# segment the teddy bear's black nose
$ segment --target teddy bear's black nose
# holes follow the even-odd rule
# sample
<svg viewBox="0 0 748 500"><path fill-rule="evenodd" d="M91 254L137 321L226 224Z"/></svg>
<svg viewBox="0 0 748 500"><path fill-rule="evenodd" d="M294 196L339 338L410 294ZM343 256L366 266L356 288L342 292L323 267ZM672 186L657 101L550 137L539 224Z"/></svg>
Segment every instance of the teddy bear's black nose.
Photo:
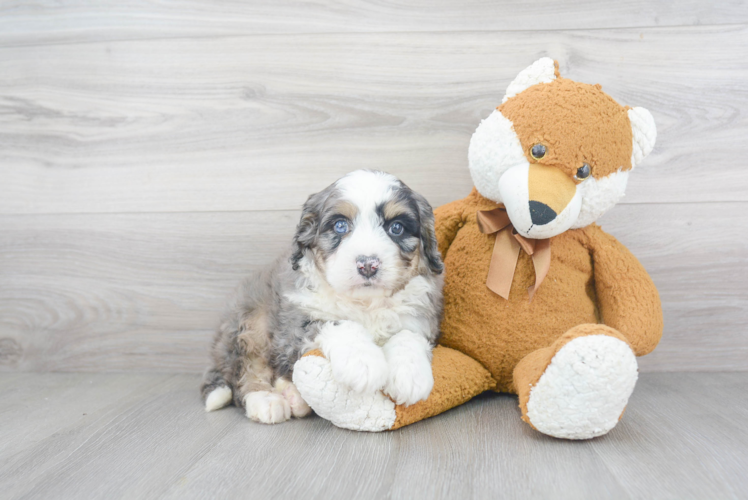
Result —
<svg viewBox="0 0 748 500"><path fill-rule="evenodd" d="M541 202L533 201L529 201L529 205L532 223L536 225L544 225L554 220L557 216L556 212L547 205Z"/></svg>

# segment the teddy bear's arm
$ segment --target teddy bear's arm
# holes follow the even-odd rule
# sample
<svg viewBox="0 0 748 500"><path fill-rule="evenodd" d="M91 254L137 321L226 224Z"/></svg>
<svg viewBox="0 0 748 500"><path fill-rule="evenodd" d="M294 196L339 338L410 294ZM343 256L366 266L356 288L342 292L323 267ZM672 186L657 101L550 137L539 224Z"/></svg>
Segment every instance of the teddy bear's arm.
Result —
<svg viewBox="0 0 748 500"><path fill-rule="evenodd" d="M465 205L465 200L458 200L441 206L434 210L435 220L435 231L438 244L438 248L443 258L446 258L446 253L460 229L464 223L463 216Z"/></svg>
<svg viewBox="0 0 748 500"><path fill-rule="evenodd" d="M620 331L628 340L637 356L645 355L653 350L661 338L663 327L663 319L660 299L657 289L647 272L638 260L625 246L594 224L588 230L593 260L595 286L602 323Z"/></svg>

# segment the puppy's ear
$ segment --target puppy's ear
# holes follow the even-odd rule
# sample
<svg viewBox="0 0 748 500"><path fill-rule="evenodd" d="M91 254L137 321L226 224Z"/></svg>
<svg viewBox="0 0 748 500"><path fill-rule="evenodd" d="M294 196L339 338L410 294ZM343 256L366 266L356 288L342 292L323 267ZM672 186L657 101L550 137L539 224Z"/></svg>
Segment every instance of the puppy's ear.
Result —
<svg viewBox="0 0 748 500"><path fill-rule="evenodd" d="M420 230L420 237L422 244L422 253L427 262L432 272L436 274L442 274L444 267L441 256L439 252L435 232L435 226L433 209L425 198L416 192L412 192L412 194L417 206L421 225Z"/></svg>
<svg viewBox="0 0 748 500"><path fill-rule="evenodd" d="M293 242L293 246L294 250L291 257L292 268L297 271L299 267L299 261L303 258L305 251L315 245L318 235L320 217L326 200L334 186L330 186L319 193L311 194L303 206L301 217L297 227Z"/></svg>

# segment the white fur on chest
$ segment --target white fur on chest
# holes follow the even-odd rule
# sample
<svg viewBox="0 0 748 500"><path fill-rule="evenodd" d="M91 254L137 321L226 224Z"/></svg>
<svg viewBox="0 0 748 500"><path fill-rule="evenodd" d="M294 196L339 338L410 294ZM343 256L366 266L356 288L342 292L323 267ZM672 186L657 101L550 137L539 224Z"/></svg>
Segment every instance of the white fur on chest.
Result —
<svg viewBox="0 0 748 500"><path fill-rule="evenodd" d="M428 294L435 292L435 285L421 275L414 278L401 290L391 296L382 296L358 299L342 296L329 287L320 283L308 284L285 297L316 321L353 321L362 325L371 335L375 343L381 346L392 336L404 329L417 330L428 329L428 322L422 320L431 306Z"/></svg>

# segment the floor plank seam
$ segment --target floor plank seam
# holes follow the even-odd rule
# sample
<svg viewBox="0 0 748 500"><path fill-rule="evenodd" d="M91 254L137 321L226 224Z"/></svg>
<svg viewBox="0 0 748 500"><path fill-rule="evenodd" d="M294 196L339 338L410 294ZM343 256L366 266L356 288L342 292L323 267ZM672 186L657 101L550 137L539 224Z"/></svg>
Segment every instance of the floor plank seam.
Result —
<svg viewBox="0 0 748 500"><path fill-rule="evenodd" d="M517 30L469 30L423 31L353 31L307 32L232 34L189 35L137 38L117 38L109 39L70 41L60 40L38 43L12 44L6 45L0 44L0 50L6 49L44 47L53 45L60 46L139 42L148 42L209 39L213 40L238 39L248 39L260 37L306 37L329 36L357 36L380 35L428 35L473 34L528 33L537 32L537 29L519 29ZM690 24L682 25L614 27L546 29L541 31L552 33L572 33L614 31L641 31L664 30L719 28L747 28L748 23L727 23L725 24Z"/></svg>

